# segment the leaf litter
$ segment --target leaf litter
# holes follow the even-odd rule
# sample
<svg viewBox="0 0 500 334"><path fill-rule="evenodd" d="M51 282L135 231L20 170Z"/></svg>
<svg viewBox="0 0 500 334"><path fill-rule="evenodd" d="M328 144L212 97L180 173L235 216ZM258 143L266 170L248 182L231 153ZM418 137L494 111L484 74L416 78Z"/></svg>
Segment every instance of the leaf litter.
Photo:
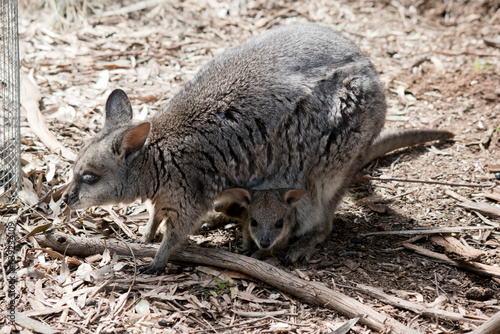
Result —
<svg viewBox="0 0 500 334"><path fill-rule="evenodd" d="M397 1L244 1L179 1L101 2L64 2L70 6L53 10L63 1L49 0L36 4L21 2L19 22L22 72L32 76L43 98L36 105L51 135L73 153L103 126L103 104L113 88L123 87L131 98L136 118L151 117L189 81L203 65L228 48L239 44L274 26L309 21L330 25L355 41L373 61L387 90L389 128L443 128L456 132L455 142L404 150L375 161L363 171L368 175L464 183L497 182L487 167L499 164L500 93L498 89L500 50L489 41L499 38L500 24L499 7L495 1L429 2ZM60 199L63 187L71 177L71 159L56 150L50 151L43 139L35 135L27 114L22 113L22 186L18 202L0 204L2 232L9 219L17 219L18 252L16 256L18 325L42 333L113 333L271 332L330 333L348 321L343 315L309 304L240 273L170 262L165 276L151 277L139 275L133 259L106 253L96 257L74 258L39 246L31 234L49 228L86 237L136 239L147 218L141 203L69 213ZM397 307L356 289L357 284L368 285L400 297L422 306L444 296L448 297L436 307L484 320L499 311L499 277L482 276L401 248L400 242L410 242L418 247L445 254L449 251L425 236L411 239L403 234L361 237L362 233L470 226L498 222L498 218L458 206L461 202L444 194L449 187L441 185L359 181L351 187L351 196L365 203L346 198L338 213L334 233L319 247L311 262L283 269L345 293L423 333L463 333L478 326L472 323L430 319ZM468 230L444 235L480 251L482 264L498 267L500 238L498 230ZM201 231L192 241L206 247L219 247L241 253L239 225L233 224L211 231ZM459 187L453 189L468 201L499 207L488 189ZM354 321L346 325L360 333L371 333L370 329ZM0 296L5 297L7 282L2 279ZM7 310L7 298L0 298L0 309ZM489 291L479 297L470 291ZM134 259L140 265L149 259ZM272 264L282 267L280 263L270 258ZM6 324L6 318L0 317L0 325Z"/></svg>

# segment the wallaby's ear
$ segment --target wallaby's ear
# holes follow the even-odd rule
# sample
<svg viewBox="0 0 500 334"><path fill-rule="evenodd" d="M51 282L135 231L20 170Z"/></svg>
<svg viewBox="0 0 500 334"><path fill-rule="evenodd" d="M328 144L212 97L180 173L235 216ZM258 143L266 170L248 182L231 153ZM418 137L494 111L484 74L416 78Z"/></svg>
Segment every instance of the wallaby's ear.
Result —
<svg viewBox="0 0 500 334"><path fill-rule="evenodd" d="M286 191L283 197L284 200L288 205L293 206L305 195L310 192L309 191L300 189L292 189L294 190L290 190Z"/></svg>
<svg viewBox="0 0 500 334"><path fill-rule="evenodd" d="M132 106L129 99L127 95L123 90L119 89L115 89L110 95L107 100L105 108L106 114L105 127L114 127L120 125L125 124L131 121L133 116Z"/></svg>
<svg viewBox="0 0 500 334"><path fill-rule="evenodd" d="M150 132L151 126L150 122L144 122L140 124L127 131L122 138L121 144L120 146L121 150L125 155L126 158L131 154L138 151L143 147L146 140Z"/></svg>
<svg viewBox="0 0 500 334"><path fill-rule="evenodd" d="M233 188L222 191L221 195L217 200L213 208L217 212L221 212L227 216L235 218L242 218L246 209L250 203L251 199L251 195L246 189L240 188Z"/></svg>

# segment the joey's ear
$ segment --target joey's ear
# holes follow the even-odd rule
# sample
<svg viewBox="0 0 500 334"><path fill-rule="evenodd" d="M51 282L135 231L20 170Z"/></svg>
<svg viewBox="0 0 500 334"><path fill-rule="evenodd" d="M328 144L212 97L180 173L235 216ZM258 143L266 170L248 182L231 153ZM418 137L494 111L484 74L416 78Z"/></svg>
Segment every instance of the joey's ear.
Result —
<svg viewBox="0 0 500 334"><path fill-rule="evenodd" d="M245 189L241 188L231 188L223 191L220 196L216 201L214 208L215 212L220 212L230 217L237 218L242 218L251 200L251 196L249 192Z"/></svg>
<svg viewBox="0 0 500 334"><path fill-rule="evenodd" d="M294 206L297 202L301 200L303 196L310 192L309 191L300 189L292 189L294 190L290 190L286 191L283 197L284 201L289 205Z"/></svg>
<svg viewBox="0 0 500 334"><path fill-rule="evenodd" d="M132 107L129 99L127 95L124 91L120 89L115 89L110 95L107 100L105 108L106 114L105 127L113 127L125 124L131 121L133 116Z"/></svg>
<svg viewBox="0 0 500 334"><path fill-rule="evenodd" d="M151 126L150 122L144 122L140 124L127 131L122 138L120 148L120 152L124 153L126 157L135 152L139 151L143 147L146 140L150 132Z"/></svg>

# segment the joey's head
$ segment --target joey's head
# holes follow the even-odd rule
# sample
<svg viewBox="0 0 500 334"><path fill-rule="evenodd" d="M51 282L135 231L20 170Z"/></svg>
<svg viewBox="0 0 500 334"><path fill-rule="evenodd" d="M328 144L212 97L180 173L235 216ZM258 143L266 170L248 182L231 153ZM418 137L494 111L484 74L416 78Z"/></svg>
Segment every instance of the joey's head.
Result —
<svg viewBox="0 0 500 334"><path fill-rule="evenodd" d="M73 169L73 178L65 193L64 200L72 209L78 209L96 205L113 204L130 202L139 197L137 184L139 181L140 171L134 171L133 168L140 157L149 134L151 126L149 122L136 123L132 119L132 106L125 92L117 89L110 94L106 103L106 118L104 128L80 150Z"/></svg>
<svg viewBox="0 0 500 334"><path fill-rule="evenodd" d="M224 190L216 205L215 210L243 221L243 227L248 229L249 234L259 249L271 249L279 245L281 248L288 240L296 223L293 209L296 205L308 191L304 190L290 189L257 190L249 192L245 189L239 188Z"/></svg>

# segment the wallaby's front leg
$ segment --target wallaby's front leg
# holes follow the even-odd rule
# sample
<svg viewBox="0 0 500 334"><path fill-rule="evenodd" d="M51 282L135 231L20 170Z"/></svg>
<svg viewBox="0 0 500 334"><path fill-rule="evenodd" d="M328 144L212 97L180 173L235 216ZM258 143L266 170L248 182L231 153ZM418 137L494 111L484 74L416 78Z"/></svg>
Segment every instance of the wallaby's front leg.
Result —
<svg viewBox="0 0 500 334"><path fill-rule="evenodd" d="M182 230L178 228L179 223L177 220L175 221L171 218L166 218L166 231L164 235L159 248L152 263L144 266L139 269L141 273L148 274L161 275L164 271L171 253L188 235L184 233L185 229Z"/></svg>
<svg viewBox="0 0 500 334"><path fill-rule="evenodd" d="M165 268L172 251L174 251L186 240L188 236L194 233L200 227L201 221L201 217L196 215L189 215L170 208L166 207L157 211L157 216L161 217L162 212L166 225L166 230L159 248L152 263L140 268L140 271L145 274L154 274L159 275L163 274ZM202 212L205 210L192 210L191 213L196 212Z"/></svg>

